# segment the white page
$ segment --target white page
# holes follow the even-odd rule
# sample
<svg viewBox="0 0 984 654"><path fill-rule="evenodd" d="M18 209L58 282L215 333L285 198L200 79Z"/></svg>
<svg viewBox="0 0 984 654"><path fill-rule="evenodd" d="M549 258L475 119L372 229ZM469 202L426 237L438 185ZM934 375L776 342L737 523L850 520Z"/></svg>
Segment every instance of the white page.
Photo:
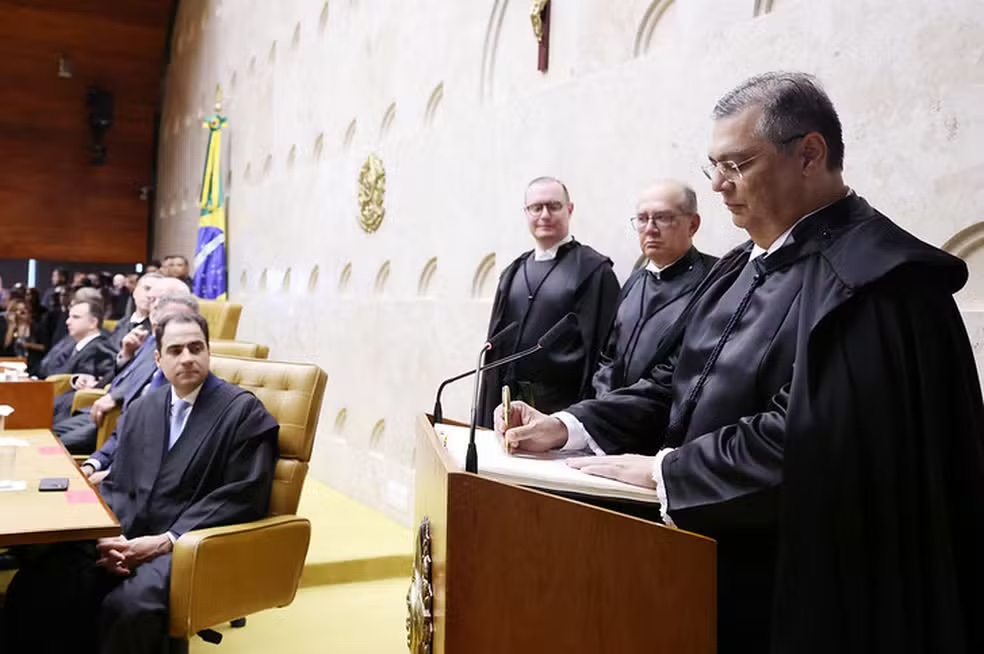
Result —
<svg viewBox="0 0 984 654"><path fill-rule="evenodd" d="M589 456L591 452L554 451L542 454L507 454L498 438L491 430L481 429L475 431L479 474L500 481L558 491L653 503L658 502L655 490L635 486L614 480L588 475L566 465L564 460L573 456ZM445 443L450 457L460 470L464 470L468 440L468 428L453 425L437 424L434 428Z"/></svg>

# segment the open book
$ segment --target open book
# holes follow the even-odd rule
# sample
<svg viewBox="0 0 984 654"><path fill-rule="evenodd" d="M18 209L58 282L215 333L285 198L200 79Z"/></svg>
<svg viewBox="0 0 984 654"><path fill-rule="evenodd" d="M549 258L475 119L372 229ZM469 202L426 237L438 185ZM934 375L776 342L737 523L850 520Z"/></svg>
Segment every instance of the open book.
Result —
<svg viewBox="0 0 984 654"><path fill-rule="evenodd" d="M576 456L590 455L590 452L569 451L556 451L540 454L507 454L495 432L480 428L476 433L476 442L479 474L499 481L560 492L566 492L651 503L658 503L655 490L643 488L617 481L585 474L566 465L564 459ZM462 471L465 465L469 428L437 423L434 427L439 437L443 439L451 459Z"/></svg>

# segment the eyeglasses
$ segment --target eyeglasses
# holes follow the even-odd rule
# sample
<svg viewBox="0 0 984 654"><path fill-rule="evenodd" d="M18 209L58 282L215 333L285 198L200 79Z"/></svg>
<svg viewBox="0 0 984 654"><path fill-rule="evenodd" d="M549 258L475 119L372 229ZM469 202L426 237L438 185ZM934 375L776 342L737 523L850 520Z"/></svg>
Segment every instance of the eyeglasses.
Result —
<svg viewBox="0 0 984 654"><path fill-rule="evenodd" d="M525 206L525 211L532 216L538 216L545 208L551 214L555 214L561 212L566 206L563 202L557 201L551 201L549 202L536 202Z"/></svg>
<svg viewBox="0 0 984 654"><path fill-rule="evenodd" d="M741 169L749 163L762 156L765 152L760 152L740 162L729 161L729 160L716 162L710 161L701 165L701 170L706 177L713 182L715 173L717 173L725 182L734 183L743 179L743 175ZM803 133L788 138L780 142L778 146L783 146L795 140L805 137L808 133Z"/></svg>
<svg viewBox="0 0 984 654"><path fill-rule="evenodd" d="M670 227L675 224L678 217L691 214L681 213L661 212L663 213L650 213L652 214L641 213L631 217L630 222L635 229L640 232L645 231L649 225L654 225L660 229L664 229Z"/></svg>

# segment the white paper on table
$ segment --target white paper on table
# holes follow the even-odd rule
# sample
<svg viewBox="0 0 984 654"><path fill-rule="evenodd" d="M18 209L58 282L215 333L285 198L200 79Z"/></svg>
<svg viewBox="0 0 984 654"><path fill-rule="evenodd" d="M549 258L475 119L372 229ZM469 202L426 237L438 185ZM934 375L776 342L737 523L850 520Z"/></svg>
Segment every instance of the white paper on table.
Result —
<svg viewBox="0 0 984 654"><path fill-rule="evenodd" d="M12 482L0 483L0 492L13 491L21 491L26 490L27 486L26 481L10 481Z"/></svg>
<svg viewBox="0 0 984 654"><path fill-rule="evenodd" d="M0 447L4 446L23 447L27 447L31 444L29 442L22 439L11 437L6 437L0 436Z"/></svg>
<svg viewBox="0 0 984 654"><path fill-rule="evenodd" d="M562 492L566 492L651 503L658 503L656 491L613 480L586 474L568 466L563 460L578 456L591 456L591 451L556 451L540 454L508 454L493 431L480 429L475 431L479 474L498 481ZM447 451L452 459L462 471L465 465L469 428L454 425L436 424L435 429L440 437L445 440Z"/></svg>

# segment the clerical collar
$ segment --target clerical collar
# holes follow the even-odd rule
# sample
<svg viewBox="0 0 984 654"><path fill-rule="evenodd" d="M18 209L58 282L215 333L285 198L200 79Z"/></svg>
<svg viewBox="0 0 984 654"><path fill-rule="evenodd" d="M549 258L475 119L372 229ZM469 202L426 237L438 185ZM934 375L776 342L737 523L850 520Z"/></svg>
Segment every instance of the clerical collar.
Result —
<svg viewBox="0 0 984 654"><path fill-rule="evenodd" d="M141 324L143 322L147 319L147 317L139 318L136 317L136 311L131 316L129 320L130 324L133 325Z"/></svg>
<svg viewBox="0 0 984 654"><path fill-rule="evenodd" d="M204 383L204 382L183 398L179 398L176 390L172 384L171 389L171 406L173 407L178 400L182 400L192 406L194 405L201 390Z"/></svg>
<svg viewBox="0 0 984 654"><path fill-rule="evenodd" d="M668 279L672 277L677 270L686 270L689 266L689 259L693 249L691 248L677 259L665 266L660 267L651 260L649 260L645 267L646 270L654 274L658 280ZM682 265L678 266L677 264L681 264L682 261Z"/></svg>
<svg viewBox="0 0 984 654"><path fill-rule="evenodd" d="M847 193L842 197L807 214L799 219L784 232L777 237L770 246L766 249L754 244L748 260L751 261L761 256L767 257L784 245L796 227L805 220L810 217L837 203L853 194L853 190L848 188Z"/></svg>
<svg viewBox="0 0 984 654"><path fill-rule="evenodd" d="M100 335L101 332L97 331L85 337L76 343L75 351L79 352L89 343Z"/></svg>
<svg viewBox="0 0 984 654"><path fill-rule="evenodd" d="M533 257L535 261L549 261L555 259L561 246L571 242L574 240L573 235L569 234L562 239L552 247L546 249L542 249L536 244Z"/></svg>

